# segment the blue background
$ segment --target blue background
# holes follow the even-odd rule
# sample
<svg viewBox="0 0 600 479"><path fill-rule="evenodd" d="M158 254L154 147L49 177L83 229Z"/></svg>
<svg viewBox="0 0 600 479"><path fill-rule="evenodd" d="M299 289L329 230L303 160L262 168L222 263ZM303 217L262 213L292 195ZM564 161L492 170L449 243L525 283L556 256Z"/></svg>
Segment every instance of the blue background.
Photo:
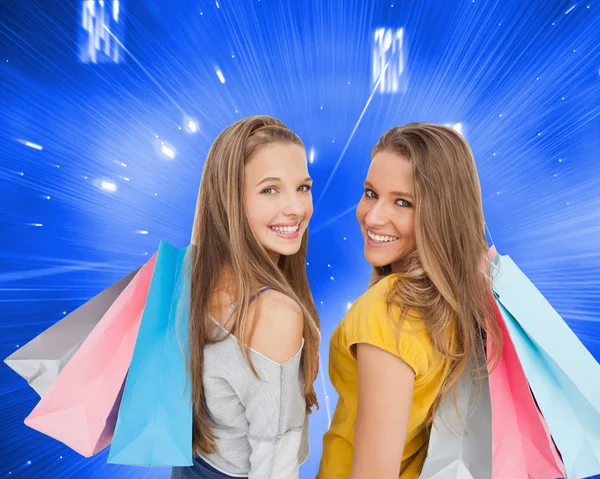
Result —
<svg viewBox="0 0 600 479"><path fill-rule="evenodd" d="M370 150L385 129L411 121L460 124L473 149L480 173L487 221L500 253L511 255L596 357L600 358L600 71L600 5L597 1L541 2L462 0L443 1L283 0L129 0L123 5L125 60L118 64L86 64L78 61L81 4L59 0L1 0L0 13L0 354L3 358L113 282L139 266L157 249L160 238L182 247L188 243L203 161L212 141L225 126L247 115L268 114L278 117L298 133L315 156L310 166L316 210L310 227L309 278L322 320L322 375L326 370L329 335L352 301L364 291L371 271L362 254L362 240L354 215L368 165ZM107 451L87 460L57 442L23 426L23 420L39 399L23 380L2 364L0 368L0 477L105 478L168 477L165 469L136 469L105 464ZM391 94L374 93L370 67L375 28L404 28L404 68L401 91ZM319 376L316 385L322 408L311 417L311 457L302 469L302 478L315 477L321 452L321 440L336 400L327 376ZM160 153L160 140L174 147L177 155L171 160ZM197 119L198 133L185 133L186 115ZM114 193L98 187L100 180L116 185ZM42 150L26 146L25 140L41 146Z"/></svg>

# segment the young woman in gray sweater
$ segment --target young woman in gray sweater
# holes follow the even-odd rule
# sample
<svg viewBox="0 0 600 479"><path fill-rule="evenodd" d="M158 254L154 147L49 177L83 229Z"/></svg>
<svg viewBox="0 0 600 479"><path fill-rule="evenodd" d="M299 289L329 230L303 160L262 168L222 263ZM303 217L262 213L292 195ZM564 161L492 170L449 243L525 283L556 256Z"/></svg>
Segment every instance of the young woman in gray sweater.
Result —
<svg viewBox="0 0 600 479"><path fill-rule="evenodd" d="M193 255L191 274L189 349L188 366L192 385L194 465L172 469L172 479L246 477L250 479L297 479L299 468L309 453L307 419L312 406L317 405L313 383L317 374L320 336L318 318L306 276L307 228L313 210L305 147L299 137L280 121L268 116L256 116L243 119L226 128L213 143L205 162L196 209L192 235Z"/></svg>

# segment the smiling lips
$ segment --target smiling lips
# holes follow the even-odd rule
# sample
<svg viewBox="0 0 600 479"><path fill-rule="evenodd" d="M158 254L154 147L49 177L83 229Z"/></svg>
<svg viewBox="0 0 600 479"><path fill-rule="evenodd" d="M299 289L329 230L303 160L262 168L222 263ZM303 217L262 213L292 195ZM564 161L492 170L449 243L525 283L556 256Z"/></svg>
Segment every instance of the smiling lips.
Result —
<svg viewBox="0 0 600 479"><path fill-rule="evenodd" d="M278 236L283 238L290 239L296 238L299 236L300 226L301 222L298 222L289 224L284 224L272 225L268 228Z"/></svg>
<svg viewBox="0 0 600 479"><path fill-rule="evenodd" d="M280 237L288 239L298 238L301 222L297 223L272 225L268 227L270 230ZM367 235L369 244L380 246L384 246L392 243L398 240L399 238L394 236L382 235L376 234L367 228Z"/></svg>
<svg viewBox="0 0 600 479"><path fill-rule="evenodd" d="M393 243L399 239L398 237L385 235L376 234L367 228L367 243L372 246L386 246Z"/></svg>

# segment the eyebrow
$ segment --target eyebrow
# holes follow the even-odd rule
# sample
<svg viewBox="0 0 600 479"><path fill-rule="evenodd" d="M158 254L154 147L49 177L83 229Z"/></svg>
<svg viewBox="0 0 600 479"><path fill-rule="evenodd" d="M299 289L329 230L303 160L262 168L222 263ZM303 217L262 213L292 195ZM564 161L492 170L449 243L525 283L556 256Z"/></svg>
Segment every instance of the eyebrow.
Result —
<svg viewBox="0 0 600 479"><path fill-rule="evenodd" d="M411 199L415 199L413 195L407 192L395 191L391 192L391 195L396 196L407 197ZM365 181L364 186L370 189L374 189L374 188L369 182Z"/></svg>
<svg viewBox="0 0 600 479"><path fill-rule="evenodd" d="M279 178L277 177L268 177L259 181L255 186L258 186L264 183L271 182L279 182L283 181ZM312 178L308 177L304 179L303 182L313 182Z"/></svg>

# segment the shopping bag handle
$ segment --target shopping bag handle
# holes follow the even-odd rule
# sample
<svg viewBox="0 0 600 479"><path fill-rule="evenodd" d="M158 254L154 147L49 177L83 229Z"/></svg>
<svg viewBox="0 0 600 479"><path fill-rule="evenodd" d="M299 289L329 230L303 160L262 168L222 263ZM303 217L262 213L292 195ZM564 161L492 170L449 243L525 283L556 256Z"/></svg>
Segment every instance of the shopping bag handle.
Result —
<svg viewBox="0 0 600 479"><path fill-rule="evenodd" d="M499 300L499 296L493 285L494 285L493 278L498 271L500 259L500 256L498 252L492 235L487 223L484 223L485 229L491 241L492 245L489 249L487 258L489 262L485 264L486 269L484 271L487 275L492 286L492 292L495 298Z"/></svg>

